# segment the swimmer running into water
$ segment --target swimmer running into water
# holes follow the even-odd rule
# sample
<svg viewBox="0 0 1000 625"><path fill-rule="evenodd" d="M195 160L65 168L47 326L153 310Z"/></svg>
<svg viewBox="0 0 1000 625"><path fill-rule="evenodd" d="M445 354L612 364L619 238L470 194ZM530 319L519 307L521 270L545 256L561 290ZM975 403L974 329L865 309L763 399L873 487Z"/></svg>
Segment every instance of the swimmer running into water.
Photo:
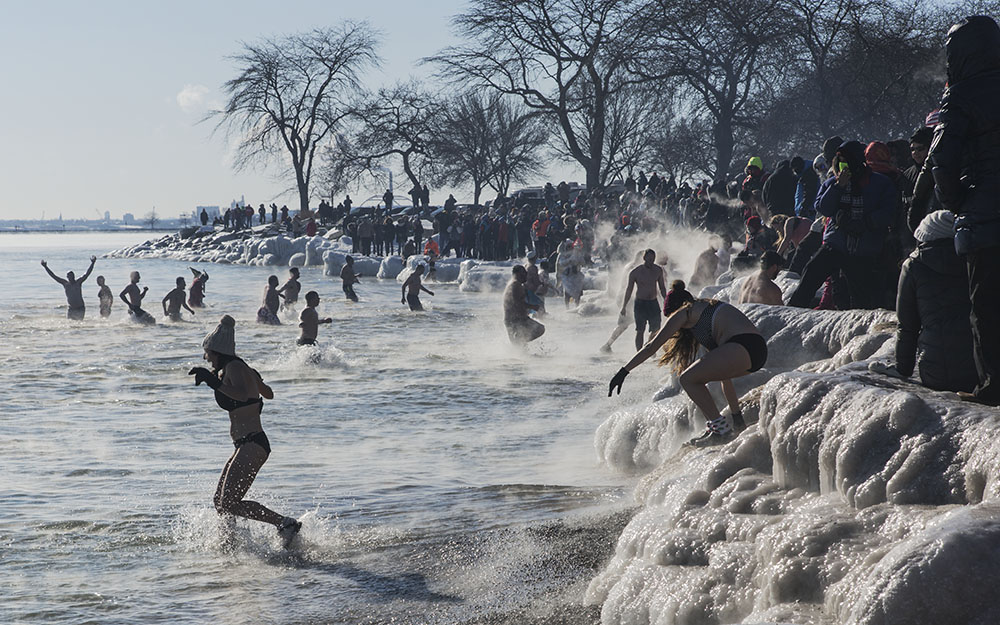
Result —
<svg viewBox="0 0 1000 625"><path fill-rule="evenodd" d="M526 285L528 277L527 269L521 265L515 265L512 269L512 277L503 293L504 322L507 329L510 343L523 345L536 339L543 335L545 331L545 326L529 317L529 310L533 309L537 310L538 305L528 303Z"/></svg>
<svg viewBox="0 0 1000 625"><path fill-rule="evenodd" d="M155 319L148 313L141 308L142 301L148 292L148 287L143 287L141 291L138 286L140 275L138 271L133 271L130 275L130 284L126 286L120 294L120 298L128 306L130 315L133 320L139 323L150 325L155 324Z"/></svg>
<svg viewBox="0 0 1000 625"><path fill-rule="evenodd" d="M271 524L277 528L287 547L301 527L301 523L294 518L279 514L257 502L244 499L257 474L268 458L271 450L267 436L263 431L260 418L264 399L273 399L273 392L257 372L235 354L235 320L226 314L215 330L207 335L203 341L204 359L211 364L212 370L202 367L194 367L189 372L195 379L196 386L203 382L213 389L217 405L229 413L231 435L235 450L223 470L214 497L214 505L219 515L234 515Z"/></svg>
<svg viewBox="0 0 1000 625"><path fill-rule="evenodd" d="M85 304L82 292L82 285L92 273L96 262L96 256L91 256L91 262L89 267L83 276L77 280L73 271L67 272L65 279L57 276L49 269L46 261L42 259L41 264L51 278L63 286L67 299L68 305L67 318L74 320L83 320L85 316Z"/></svg>
<svg viewBox="0 0 1000 625"><path fill-rule="evenodd" d="M679 280L674 282L665 302L666 323L610 381L608 397L617 388L619 395L624 381L629 372L655 354L659 348L665 346L659 365L671 364L682 387L703 414L707 422L706 432L688 443L700 447L726 443L734 437L734 429L738 432L746 427L740 410L739 399L731 379L759 370L767 360L767 345L754 324L735 306L714 300L694 299ZM707 387L707 382L720 381L733 418L733 426L720 413ZM696 358L699 344L708 351L700 358Z"/></svg>
<svg viewBox="0 0 1000 625"><path fill-rule="evenodd" d="M164 315L174 322L178 322L182 321L181 312L182 307L187 310L193 315L194 311L185 303L186 292L185 291L186 283L183 277L176 278L176 288L172 290L163 298L162 303Z"/></svg>
<svg viewBox="0 0 1000 625"><path fill-rule="evenodd" d="M207 272L202 272L196 269L189 267L193 274L193 280L188 291L188 305L192 308L196 307L200 308L204 307L204 301L205 287L209 276Z"/></svg>
<svg viewBox="0 0 1000 625"><path fill-rule="evenodd" d="M283 308L288 309L293 308L298 299L299 293L301 289L301 283L299 282L300 270L296 267L291 267L289 271L290 276L284 285L278 289L278 293L284 297Z"/></svg>
<svg viewBox="0 0 1000 625"><path fill-rule="evenodd" d="M357 294L354 290L353 285L360 282L359 277L361 275L354 272L354 261L352 256L346 256L344 265L341 270L340 276L342 280L342 287L345 294L348 299L354 302L359 302Z"/></svg>
<svg viewBox="0 0 1000 625"><path fill-rule="evenodd" d="M320 319L315 307L319 305L320 297L316 291L310 291L306 294L305 299L307 306L301 313L299 326L301 329L301 334L297 341L297 345L301 346L308 345L316 345L316 340L318 333L318 326L321 324L330 324L333 320L329 317Z"/></svg>
<svg viewBox="0 0 1000 625"><path fill-rule="evenodd" d="M265 288L262 305L258 310L257 319L257 323L272 325L281 325L280 321L277 315L279 307L280 298L285 297L278 291L278 277L272 274L268 279L268 286Z"/></svg>
<svg viewBox="0 0 1000 625"><path fill-rule="evenodd" d="M408 304L411 311L420 311L424 310L419 299L419 292L422 290L434 297L434 293L422 285L421 278L424 272L424 265L420 264L415 269L402 285L402 304Z"/></svg>
<svg viewBox="0 0 1000 625"><path fill-rule="evenodd" d="M100 317L105 318L110 317L113 301L113 294L109 287L106 285L104 276L100 275L96 279L97 283L100 288L98 293L98 297L100 305Z"/></svg>

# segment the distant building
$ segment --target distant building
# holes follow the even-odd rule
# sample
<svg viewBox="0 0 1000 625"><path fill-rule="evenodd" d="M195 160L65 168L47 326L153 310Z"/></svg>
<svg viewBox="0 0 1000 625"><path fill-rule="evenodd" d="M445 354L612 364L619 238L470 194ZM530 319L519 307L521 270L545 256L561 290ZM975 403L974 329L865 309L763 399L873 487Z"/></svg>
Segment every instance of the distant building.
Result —
<svg viewBox="0 0 1000 625"><path fill-rule="evenodd" d="M123 223L126 225L132 225L135 220L134 215L130 213L124 213L122 219Z"/></svg>
<svg viewBox="0 0 1000 625"><path fill-rule="evenodd" d="M104 216L104 222L109 223L111 220L109 211L105 211Z"/></svg>

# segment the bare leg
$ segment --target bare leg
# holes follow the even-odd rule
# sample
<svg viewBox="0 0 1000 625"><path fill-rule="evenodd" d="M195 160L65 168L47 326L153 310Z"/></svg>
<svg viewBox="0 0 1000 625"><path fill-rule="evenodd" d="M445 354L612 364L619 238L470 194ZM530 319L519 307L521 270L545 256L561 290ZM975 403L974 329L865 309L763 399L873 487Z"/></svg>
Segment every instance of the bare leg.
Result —
<svg viewBox="0 0 1000 625"><path fill-rule="evenodd" d="M679 381L686 392L708 421L718 419L721 415L707 387L707 382L727 380L746 374L751 365L749 353L740 344L728 343L710 351L687 368L680 376Z"/></svg>
<svg viewBox="0 0 1000 625"><path fill-rule="evenodd" d="M740 412L740 408L739 397L732 382L732 379L725 379L720 382L724 395L733 414Z"/></svg>
<svg viewBox="0 0 1000 625"><path fill-rule="evenodd" d="M215 507L220 514L231 514L279 526L283 520L283 516L256 502L243 499L267 457L265 450L254 443L246 443L235 451L222 472L214 499Z"/></svg>

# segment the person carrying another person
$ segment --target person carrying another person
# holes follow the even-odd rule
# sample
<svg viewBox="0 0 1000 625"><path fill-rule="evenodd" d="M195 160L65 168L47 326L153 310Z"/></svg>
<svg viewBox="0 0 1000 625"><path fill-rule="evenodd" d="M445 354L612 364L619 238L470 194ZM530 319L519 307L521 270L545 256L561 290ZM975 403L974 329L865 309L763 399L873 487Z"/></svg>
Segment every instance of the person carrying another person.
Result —
<svg viewBox="0 0 1000 625"><path fill-rule="evenodd" d="M206 283L209 277L207 273L189 267L193 274L193 280L188 291L188 305L192 308L204 308L204 296Z"/></svg>
<svg viewBox="0 0 1000 625"><path fill-rule="evenodd" d="M545 326L529 317L529 310L537 310L537 306L529 303L525 286L528 276L527 271L523 265L515 265L512 269L512 277L506 287L503 295L504 323L511 343L522 345L532 341L543 335L545 330Z"/></svg>
<svg viewBox="0 0 1000 625"><path fill-rule="evenodd" d="M57 276L50 270L45 260L41 260L41 264L50 277L63 286L68 303L67 318L74 320L83 320L85 316L85 304L82 292L82 284L86 281L93 271L96 261L96 256L91 256L91 263L84 275L77 279L72 271L67 272L65 279Z"/></svg>
<svg viewBox="0 0 1000 625"><path fill-rule="evenodd" d="M670 364L681 386L706 419L706 433L689 441L689 445L700 447L721 444L729 441L746 426L732 379L760 370L767 361L767 343L754 324L736 307L720 301L696 299L685 289L682 281L674 281L666 299L665 311L669 316L657 334L616 373L609 385L608 397L617 388L619 395L623 382L630 371L651 357L663 346L664 352L659 362L660 366ZM732 425L719 411L706 384L714 381L720 382L730 409ZM697 358L699 345L708 352Z"/></svg>
<svg viewBox="0 0 1000 625"><path fill-rule="evenodd" d="M821 185L816 205L818 213L831 219L825 230L822 246L805 266L801 281L789 301L789 306L810 307L818 288L835 272L843 271L847 279L851 308L871 309L877 305L882 272L878 269L889 226L895 216L899 195L893 183L885 176L872 171L865 162L864 146L856 141L847 141L839 147L833 161L836 176L829 179Z"/></svg>
<svg viewBox="0 0 1000 625"><path fill-rule="evenodd" d="M643 254L643 263L629 272L626 289L620 313L620 318L626 316L628 303L635 287L636 297L633 308L636 332L635 342L636 350L640 350L644 343L645 329L648 324L650 339L659 328L661 323L660 308L657 291L666 298L666 289L663 268L655 263L656 257L655 250L647 249Z"/></svg>
<svg viewBox="0 0 1000 625"><path fill-rule="evenodd" d="M738 300L738 304L755 303L773 305L783 305L782 291L774 281L783 266L783 260L779 254L771 250L767 250L760 258L760 271L746 278L742 284Z"/></svg>

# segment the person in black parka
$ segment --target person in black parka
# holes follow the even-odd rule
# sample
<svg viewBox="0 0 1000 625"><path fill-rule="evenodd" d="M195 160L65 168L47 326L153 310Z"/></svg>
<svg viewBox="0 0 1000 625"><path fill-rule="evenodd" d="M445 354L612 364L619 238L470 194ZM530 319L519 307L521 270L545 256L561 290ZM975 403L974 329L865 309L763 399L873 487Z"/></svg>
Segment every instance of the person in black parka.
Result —
<svg viewBox="0 0 1000 625"><path fill-rule="evenodd" d="M988 16L971 16L951 28L946 43L948 85L942 98L939 119L929 153L917 181L911 211L918 214L928 206L932 189L943 208L956 213L955 232L956 251L966 258L975 359L979 380L975 390L962 398L1000 407L1000 291L996 288L1000 281L1000 108L996 104L1000 98L1000 26Z"/></svg>
<svg viewBox="0 0 1000 625"><path fill-rule="evenodd" d="M955 252L953 231L955 215L949 211L942 210L928 214L914 232L919 245L902 265L896 305L899 324L896 339L896 368L901 375L908 378L913 372L915 364L919 364L919 375L923 385L934 390L971 391L977 384L978 378L973 355L973 339L969 313L971 307L968 295L966 263Z"/></svg>

